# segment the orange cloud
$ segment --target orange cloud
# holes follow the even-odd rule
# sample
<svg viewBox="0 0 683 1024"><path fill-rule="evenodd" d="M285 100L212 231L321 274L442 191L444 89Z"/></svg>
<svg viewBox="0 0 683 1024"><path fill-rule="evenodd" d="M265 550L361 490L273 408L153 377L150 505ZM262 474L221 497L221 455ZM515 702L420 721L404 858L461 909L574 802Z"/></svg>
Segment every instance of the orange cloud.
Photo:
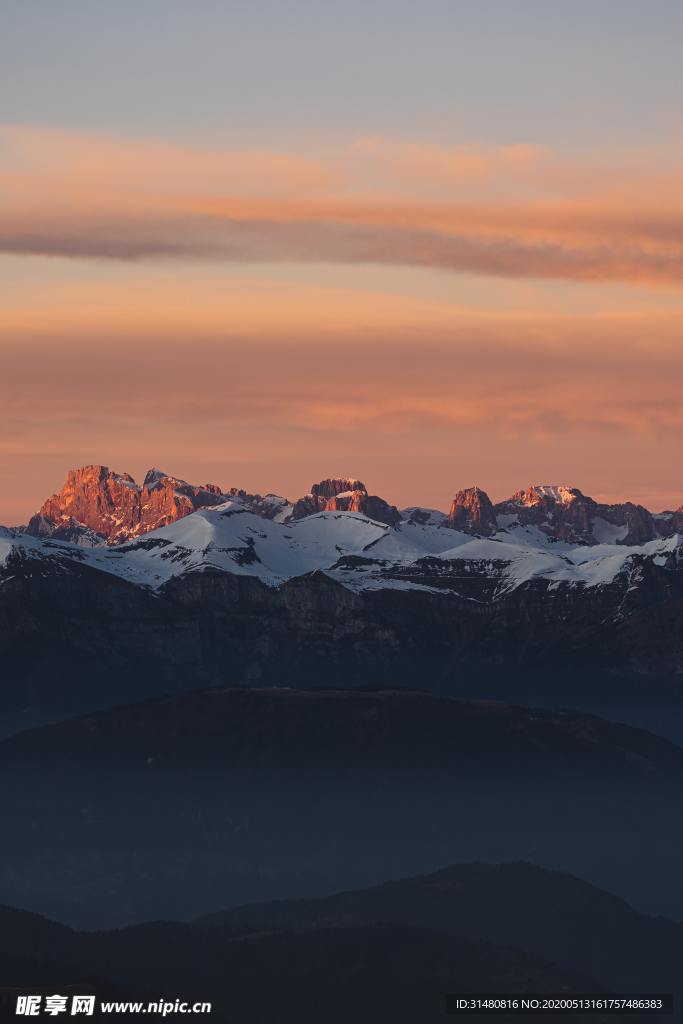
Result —
<svg viewBox="0 0 683 1024"><path fill-rule="evenodd" d="M535 479L579 485L591 494L634 498L658 506L683 502L683 487L675 478L683 416L679 387L683 379L682 316L577 318L458 314L420 325L363 327L351 318L305 337L296 326L301 314L295 310L289 322L263 321L257 333L240 333L241 313L230 330L203 332L201 320L174 333L150 314L144 332L93 320L73 325L56 339L47 332L6 332L0 355L5 371L0 376L0 522L25 520L72 464L103 461L138 475L154 463L189 477L259 490L272 488L293 497L307 490L313 478L336 472L358 474L388 498L404 505L418 502L445 508L457 488L477 481L500 498ZM344 295L319 298L341 311Z"/></svg>
<svg viewBox="0 0 683 1024"><path fill-rule="evenodd" d="M337 149L288 154L141 143L14 127L0 130L0 251L7 253L0 281L0 522L18 522L30 515L73 465L103 461L139 476L153 463L192 479L298 495L317 476L352 474L399 505L419 502L445 508L457 488L477 481L499 499L533 480L560 480L611 500L628 497L659 507L683 502L683 489L672 476L680 460L683 313L677 291L683 271L683 206L679 155L570 157L534 147L440 147L366 139Z"/></svg>
<svg viewBox="0 0 683 1024"><path fill-rule="evenodd" d="M425 146L358 143L338 152L311 156L181 148L13 128L0 131L4 171L0 183L6 199L0 221L0 250L6 253L122 260L194 259L233 262L299 262L396 265L509 277L599 282L622 281L678 288L683 282L683 201L674 187L683 172L674 154L667 165L648 168L614 159L614 185L607 162L591 169L534 147L464 147L446 150ZM434 180L442 186L435 197Z"/></svg>

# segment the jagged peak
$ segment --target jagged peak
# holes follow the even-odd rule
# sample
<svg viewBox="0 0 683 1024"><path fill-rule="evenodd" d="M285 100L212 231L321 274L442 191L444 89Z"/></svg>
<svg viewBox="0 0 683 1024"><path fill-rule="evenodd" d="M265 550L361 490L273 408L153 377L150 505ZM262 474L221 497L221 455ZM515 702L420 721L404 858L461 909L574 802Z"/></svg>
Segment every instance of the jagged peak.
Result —
<svg viewBox="0 0 683 1024"><path fill-rule="evenodd" d="M488 535L495 532L497 523L493 506L487 493L476 486L462 489L458 491L452 503L448 518L448 524L453 528L470 533Z"/></svg>
<svg viewBox="0 0 683 1024"><path fill-rule="evenodd" d="M460 489L456 492L455 501L478 502L484 504L491 501L487 492L477 486L471 486Z"/></svg>
<svg viewBox="0 0 683 1024"><path fill-rule="evenodd" d="M335 477L323 479L318 482L311 485L310 495L331 498L343 493L359 491L367 493L367 489L364 483L357 478L346 476Z"/></svg>
<svg viewBox="0 0 683 1024"><path fill-rule="evenodd" d="M120 481L128 486L137 486L136 482L132 476L126 472L119 472L112 470L108 466L101 464L88 464L83 466L71 469L67 473L66 481L64 486L78 482L93 482L102 483L108 480Z"/></svg>
<svg viewBox="0 0 683 1024"><path fill-rule="evenodd" d="M157 467L154 467L148 470L144 478L143 485L148 487L153 484L158 483L163 479L169 477L169 474L168 474Z"/></svg>
<svg viewBox="0 0 683 1024"><path fill-rule="evenodd" d="M429 525L442 526L447 523L448 517L446 513L440 510L427 507L417 506L409 506L400 510L401 519L405 522L422 525Z"/></svg>
<svg viewBox="0 0 683 1024"><path fill-rule="evenodd" d="M202 508L218 505L233 496L259 517L281 521L296 520L325 511L360 512L391 527L402 520L429 526L444 524L473 535L490 536L500 529L537 527L555 540L571 543L593 544L605 542L614 536L619 544L637 544L683 531L683 507L654 517L647 509L631 502L605 503L584 495L579 488L566 484L534 483L494 506L485 490L475 483L458 491L448 514L411 506L402 513L381 497L370 494L361 479L351 476L328 477L313 484L310 493L293 503L277 495L250 494L235 488L224 489L215 484L190 484L153 465L139 485L129 473L117 473L104 464L89 464L69 470L63 488L44 503L25 529L30 534L43 537L47 531L81 525L113 544L161 527Z"/></svg>
<svg viewBox="0 0 683 1024"><path fill-rule="evenodd" d="M586 497L578 488L563 484L534 484L515 493L508 501L520 505L532 505L544 500L549 500L556 503L567 505L578 499L591 501L592 499Z"/></svg>

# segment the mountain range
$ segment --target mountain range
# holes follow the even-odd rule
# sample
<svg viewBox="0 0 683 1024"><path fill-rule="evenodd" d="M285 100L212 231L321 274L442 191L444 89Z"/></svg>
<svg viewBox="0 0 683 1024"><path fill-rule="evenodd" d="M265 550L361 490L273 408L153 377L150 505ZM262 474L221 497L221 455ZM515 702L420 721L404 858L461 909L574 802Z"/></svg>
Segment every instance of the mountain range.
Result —
<svg viewBox="0 0 683 1024"><path fill-rule="evenodd" d="M38 537L52 537L89 544L119 544L172 523L200 509L236 501L256 515L286 523L325 511L348 511L360 513L392 527L403 521L444 525L468 534L488 536L514 525L538 527L549 539L585 545L605 543L637 545L683 531L683 505L676 510L655 514L632 502L612 504L598 503L573 486L536 485L520 490L507 499L494 505L484 491L475 486L457 491L448 514L414 506L401 511L378 496L369 494L364 482L349 477L328 478L312 485L309 493L293 501L274 494L252 494L234 487L226 489L214 484L194 485L155 468L148 471L141 486L128 474L113 472L106 466L92 465L69 471L62 490L48 498L22 531Z"/></svg>
<svg viewBox="0 0 683 1024"><path fill-rule="evenodd" d="M118 544L170 524L200 509L235 501L260 517L286 523L318 512L336 510L360 512L392 526L401 519L397 510L378 497L370 495L361 480L344 478L328 479L312 485L310 493L293 502L274 494L252 494L234 487L225 490L214 484L194 485L155 468L148 471L141 486L129 474L112 472L107 466L91 465L69 472L61 490L46 500L40 509L20 531L38 537L52 537L92 546L99 544Z"/></svg>
<svg viewBox="0 0 683 1024"><path fill-rule="evenodd" d="M448 515L424 508L397 509L366 491L361 481L338 478L321 481L299 502L191 485L152 470L141 486L100 466L70 473L64 490L49 500L25 530L0 528L0 653L8 672L0 703L5 711L27 710L26 725L38 721L33 712L75 712L174 691L229 684L318 686L413 685L418 678L436 691L469 696L500 696L513 701L539 694L572 704L583 693L679 698L683 681L683 536L677 532L681 511L654 516L637 505L600 505L573 488L536 486L494 506L478 488L458 492Z"/></svg>
<svg viewBox="0 0 683 1024"><path fill-rule="evenodd" d="M3 808L0 898L99 932L85 932L0 906L0 982L92 988L119 998L159 998L164 991L217 1000L217 1020L319 1019L322 1002L329 1020L442 1020L444 991L678 990L681 925L647 916L587 882L524 864L463 864L413 879L406 876L444 863L524 859L577 871L648 908L680 915L682 748L660 735L578 710L584 698L633 699L640 707L662 704L668 723L680 716L683 661L683 510L654 514L639 505L598 503L571 486L533 485L496 504L477 486L459 490L448 512L415 506L400 510L353 477L329 477L297 499L187 482L155 469L139 485L131 476L93 465L74 471L25 527L0 527L0 803Z"/></svg>

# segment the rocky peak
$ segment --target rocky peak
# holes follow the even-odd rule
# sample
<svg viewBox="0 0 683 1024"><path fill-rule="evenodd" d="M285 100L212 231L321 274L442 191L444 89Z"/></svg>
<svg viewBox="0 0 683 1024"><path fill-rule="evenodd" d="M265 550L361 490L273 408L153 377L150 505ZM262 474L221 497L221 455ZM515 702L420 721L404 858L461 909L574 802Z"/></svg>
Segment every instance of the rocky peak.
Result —
<svg viewBox="0 0 683 1024"><path fill-rule="evenodd" d="M327 499L333 498L339 494L350 492L359 491L367 493L367 490L363 482L354 478L343 477L339 478L328 478L312 485L310 493L314 496Z"/></svg>
<svg viewBox="0 0 683 1024"><path fill-rule="evenodd" d="M448 525L448 516L443 512L439 510L418 506L410 506L401 510L401 521L416 525L444 526Z"/></svg>
<svg viewBox="0 0 683 1024"><path fill-rule="evenodd" d="M558 504L563 505L569 505L576 501L585 501L592 502L591 498L586 498L578 488L561 485L537 484L515 493L507 502L529 507L533 507L538 505L549 506Z"/></svg>
<svg viewBox="0 0 683 1024"><path fill-rule="evenodd" d="M668 524L670 533L683 533L683 505L673 512Z"/></svg>
<svg viewBox="0 0 683 1024"><path fill-rule="evenodd" d="M61 490L48 499L29 523L27 532L43 536L57 530L74 530L79 525L108 541L115 532L132 530L139 519L139 489L132 477L126 473L117 473L102 465L88 465L68 472L65 483Z"/></svg>
<svg viewBox="0 0 683 1024"><path fill-rule="evenodd" d="M94 531L71 517L65 517L58 523L54 523L42 515L36 514L31 520L29 526L23 532L28 532L35 536L43 538L50 538L89 548L101 546L107 542L104 535Z"/></svg>
<svg viewBox="0 0 683 1024"><path fill-rule="evenodd" d="M369 495L365 486L360 480L351 478L329 478L312 485L310 493L302 497L294 504L291 519L299 519L323 511L348 511L362 513L375 520L390 525L396 525L401 518L397 509L376 495Z"/></svg>
<svg viewBox="0 0 683 1024"><path fill-rule="evenodd" d="M237 501L243 505L250 511L266 519L276 519L280 521L287 521L291 518L292 506L287 498L270 492L265 495L249 493L242 489L232 487L222 496L226 499Z"/></svg>
<svg viewBox="0 0 683 1024"><path fill-rule="evenodd" d="M640 545L659 537L683 532L683 508L654 516L642 506L631 502L611 504L598 502L575 487L558 484L535 484L516 492L508 499L493 506L486 492L475 486L458 491L448 514L411 506L402 513L379 496L369 494L363 481L349 477L328 478L313 484L309 493L292 505L285 498L272 494L251 494L236 488L225 490L215 484L194 485L154 467L147 472L140 486L129 473L116 473L103 465L89 465L69 471L62 489L47 500L25 528L28 533L41 537L52 537L84 545L120 543L168 525L198 510L235 499L259 517L285 522L325 511L356 512L392 527L402 521L425 525L444 525L471 534L489 536L497 532L536 526L551 540L584 545L607 544Z"/></svg>
<svg viewBox="0 0 683 1024"><path fill-rule="evenodd" d="M576 488L563 485L532 485L495 506L497 517L514 516L515 521L524 526L536 526L555 540L588 545L605 542L638 545L654 539L658 534L654 518L646 508L629 502L613 504L599 503Z"/></svg>
<svg viewBox="0 0 683 1024"><path fill-rule="evenodd" d="M157 469L149 470L141 487L130 474L113 472L107 466L90 465L69 471L63 488L47 500L28 524L27 532L37 536L53 536L83 543L101 542L118 543L169 524L201 507L218 504L227 499L216 485L195 486L168 476Z"/></svg>
<svg viewBox="0 0 683 1024"><path fill-rule="evenodd" d="M643 506L629 502L615 504L596 504L597 517L614 526L621 527L624 535L618 542L628 545L640 545L656 538L658 534L657 524L652 514Z"/></svg>
<svg viewBox="0 0 683 1024"><path fill-rule="evenodd" d="M494 508L486 492L475 486L458 491L452 503L448 518L448 524L451 528L472 534L489 535L497 531L497 523Z"/></svg>
<svg viewBox="0 0 683 1024"><path fill-rule="evenodd" d="M144 477L143 486L148 488L150 490L161 483L164 479L169 479L169 475L163 471L157 468L149 469Z"/></svg>
<svg viewBox="0 0 683 1024"><path fill-rule="evenodd" d="M400 520L400 515L395 506L390 505L383 499L375 495L370 495L364 490L355 489L350 491L341 492L328 500L325 506L326 510L331 511L336 510L362 513L372 519L390 526L396 525Z"/></svg>

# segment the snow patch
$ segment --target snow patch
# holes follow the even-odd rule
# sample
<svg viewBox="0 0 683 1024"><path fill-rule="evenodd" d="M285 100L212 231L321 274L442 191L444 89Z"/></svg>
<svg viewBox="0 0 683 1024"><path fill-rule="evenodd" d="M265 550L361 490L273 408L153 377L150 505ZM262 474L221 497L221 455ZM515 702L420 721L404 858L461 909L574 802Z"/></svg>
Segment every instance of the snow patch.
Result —
<svg viewBox="0 0 683 1024"><path fill-rule="evenodd" d="M628 533L628 525L616 525L608 522L600 517L595 517L592 526L592 533L598 543L603 544L615 544L625 539Z"/></svg>
<svg viewBox="0 0 683 1024"><path fill-rule="evenodd" d="M433 522L404 520L392 528L357 512L326 511L295 521L268 520L253 513L238 500L228 500L221 505L202 509L170 525L143 535L121 546L89 548L0 529L0 567L16 551L34 558L72 560L112 574L140 586L157 589L179 575L214 570L257 578L267 586L278 587L288 580L321 570L351 590L414 589L456 593L460 576L484 575L496 581L496 593L501 594L532 580L543 580L554 589L566 584L589 587L610 585L624 571L632 577L640 559L649 558L660 566L683 564L683 538L678 535L637 547L619 544L620 535L612 529L600 533L608 539L589 547L554 542L537 527L523 527L508 517L499 517L508 525L492 538L475 537ZM433 587L423 560L441 560L443 567L439 588Z"/></svg>

